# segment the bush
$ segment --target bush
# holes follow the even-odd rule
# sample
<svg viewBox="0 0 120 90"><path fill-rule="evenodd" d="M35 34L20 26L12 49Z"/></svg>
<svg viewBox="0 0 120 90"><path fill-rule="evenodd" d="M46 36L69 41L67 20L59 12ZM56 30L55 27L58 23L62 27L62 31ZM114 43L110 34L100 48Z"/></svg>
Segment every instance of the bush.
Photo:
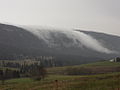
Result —
<svg viewBox="0 0 120 90"><path fill-rule="evenodd" d="M36 66L31 68L29 73L32 79L37 80L39 80L44 79L47 73L46 69L42 66Z"/></svg>
<svg viewBox="0 0 120 90"><path fill-rule="evenodd" d="M8 69L3 69L5 70L1 69L0 72L0 79L2 82L3 85L6 79L7 80L13 78L19 78L20 76L20 75L19 71L15 70L13 70L6 68Z"/></svg>

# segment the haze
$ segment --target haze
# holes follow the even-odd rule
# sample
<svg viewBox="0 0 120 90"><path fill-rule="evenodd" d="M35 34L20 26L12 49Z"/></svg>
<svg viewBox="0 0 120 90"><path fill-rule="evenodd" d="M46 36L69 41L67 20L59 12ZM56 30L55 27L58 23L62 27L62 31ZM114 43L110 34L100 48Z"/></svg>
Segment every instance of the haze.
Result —
<svg viewBox="0 0 120 90"><path fill-rule="evenodd" d="M78 28L80 29L93 31L104 32L113 34L120 35L120 4L120 0L0 0L0 22L6 23L6 22L14 24L25 25L35 25L48 26L64 28Z"/></svg>

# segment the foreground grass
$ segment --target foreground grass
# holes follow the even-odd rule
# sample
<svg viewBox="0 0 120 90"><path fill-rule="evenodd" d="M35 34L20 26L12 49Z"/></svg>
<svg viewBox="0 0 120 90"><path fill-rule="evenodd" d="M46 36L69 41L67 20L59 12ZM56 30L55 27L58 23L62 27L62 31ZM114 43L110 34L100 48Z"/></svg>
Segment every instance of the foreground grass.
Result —
<svg viewBox="0 0 120 90"><path fill-rule="evenodd" d="M114 62L102 61L104 62L99 62L87 64L73 66L57 67L52 68L48 68L48 72L50 75L43 80L39 81L35 81L29 78L23 78L7 80L5 83L5 85L1 85L1 81L0 84L0 90L120 90L120 74L119 72L115 73L112 73L110 72L112 69L115 70L117 69L114 67L118 67L120 66L120 62ZM104 74L91 75L79 76L72 76L64 75L65 69L72 67L79 68L84 67L89 68L95 71L95 70L100 72L101 71L106 71L104 72L108 74ZM55 80L58 80L58 82L55 82ZM62 75L57 75L60 74ZM118 69L120 68L116 68ZM107 70L108 72L106 72ZM56 75L53 75L54 74Z"/></svg>
<svg viewBox="0 0 120 90"><path fill-rule="evenodd" d="M120 73L116 73L112 74L103 74L99 75L83 76L74 76L52 75L49 76L45 79L41 81L34 81L31 79L27 78L13 79L6 81L5 85L1 85L0 83L0 90L120 90L117 88L120 88ZM55 82L55 80L58 80L58 82Z"/></svg>

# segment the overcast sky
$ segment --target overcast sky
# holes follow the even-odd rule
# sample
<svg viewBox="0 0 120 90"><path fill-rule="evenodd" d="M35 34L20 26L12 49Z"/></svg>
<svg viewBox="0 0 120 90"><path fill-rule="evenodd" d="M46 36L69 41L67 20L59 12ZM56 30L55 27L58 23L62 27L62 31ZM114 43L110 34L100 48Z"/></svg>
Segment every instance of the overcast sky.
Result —
<svg viewBox="0 0 120 90"><path fill-rule="evenodd" d="M103 32L111 33L120 35L120 0L0 0L0 22L6 22L14 24L27 25L35 25L48 26L64 28L79 28L85 30L91 30Z"/></svg>

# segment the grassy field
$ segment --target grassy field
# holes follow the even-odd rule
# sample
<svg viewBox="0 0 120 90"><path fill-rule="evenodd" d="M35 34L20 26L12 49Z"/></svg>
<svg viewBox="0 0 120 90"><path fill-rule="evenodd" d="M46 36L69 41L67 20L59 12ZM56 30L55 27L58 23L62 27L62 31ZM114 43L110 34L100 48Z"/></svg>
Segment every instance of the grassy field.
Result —
<svg viewBox="0 0 120 90"><path fill-rule="evenodd" d="M120 66L120 63L118 62L111 62L105 61L103 62L99 62L88 64L79 65L75 66L71 66L59 67L49 68L47 69L49 73L47 77L43 80L39 81L35 81L29 78L23 78L7 80L5 83L5 85L2 85L0 82L0 90L120 90L120 72L115 72L113 73L111 72L103 74L89 75L60 75L59 73L61 73L67 69L65 68L72 68L70 67L79 68L83 67L90 68L97 68L97 71L102 70L106 70L107 67L109 71L109 68L115 69ZM58 74L54 74L57 73L58 73ZM98 69L99 68L101 69Z"/></svg>
<svg viewBox="0 0 120 90"><path fill-rule="evenodd" d="M105 67L112 66L113 67L120 66L120 62L115 62L105 61L101 61L103 62L98 62L86 64L79 65L82 66L90 66L88 67L93 66L102 66L100 67L107 66Z"/></svg>
<svg viewBox="0 0 120 90"><path fill-rule="evenodd" d="M116 73L112 74L103 74L99 75L83 76L67 76L63 75L65 76L59 75L51 75L49 76L45 79L41 81L33 81L32 79L26 78L14 79L6 81L5 85L1 85L0 83L0 90L119 90L120 88L120 73ZM55 82L55 80L58 80L58 82Z"/></svg>
<svg viewBox="0 0 120 90"><path fill-rule="evenodd" d="M58 67L48 68L48 73L51 74L63 74L67 69L72 68L78 68L76 69L80 68L84 68L94 71L92 72L101 73L107 73L116 72L120 72L120 68L119 70L120 66L120 62L115 62L104 61L100 62L96 62L87 64L76 65L74 66L70 66Z"/></svg>

